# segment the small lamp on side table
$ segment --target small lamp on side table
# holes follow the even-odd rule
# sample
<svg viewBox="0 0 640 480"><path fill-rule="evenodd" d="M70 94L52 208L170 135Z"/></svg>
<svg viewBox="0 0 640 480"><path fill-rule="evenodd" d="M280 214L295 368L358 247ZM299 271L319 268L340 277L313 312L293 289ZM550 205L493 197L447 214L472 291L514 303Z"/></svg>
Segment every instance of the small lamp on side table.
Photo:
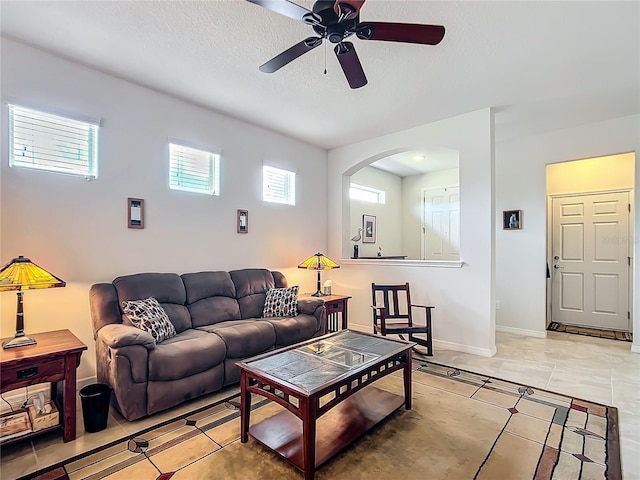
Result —
<svg viewBox="0 0 640 480"><path fill-rule="evenodd" d="M314 297L324 296L321 290L321 270L328 270L337 268L341 268L337 263L320 253L317 253L298 265L298 268L313 270L317 270L317 291L311 295Z"/></svg>
<svg viewBox="0 0 640 480"><path fill-rule="evenodd" d="M24 332L23 290L63 287L67 284L64 281L55 276L33 263L27 258L20 256L11 261L0 269L0 292L7 291L17 291L18 299L17 304L16 333L13 339L7 341L2 344L4 349L36 344L36 340L28 336Z"/></svg>

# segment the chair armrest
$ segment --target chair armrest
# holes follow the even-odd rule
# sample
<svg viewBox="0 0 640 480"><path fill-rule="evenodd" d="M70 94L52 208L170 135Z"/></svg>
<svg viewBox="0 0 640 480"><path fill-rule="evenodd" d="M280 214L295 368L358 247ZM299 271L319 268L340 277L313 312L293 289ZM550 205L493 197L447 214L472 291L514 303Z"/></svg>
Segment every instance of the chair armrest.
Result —
<svg viewBox="0 0 640 480"><path fill-rule="evenodd" d="M97 334L100 339L110 348L119 348L127 346L136 345L144 346L147 350L151 350L155 349L156 344L155 340L151 334L135 327L129 325L119 324L110 324L102 327Z"/></svg>
<svg viewBox="0 0 640 480"><path fill-rule="evenodd" d="M422 308L428 309L432 309L436 307L435 306L419 305L415 304L411 304L411 307Z"/></svg>

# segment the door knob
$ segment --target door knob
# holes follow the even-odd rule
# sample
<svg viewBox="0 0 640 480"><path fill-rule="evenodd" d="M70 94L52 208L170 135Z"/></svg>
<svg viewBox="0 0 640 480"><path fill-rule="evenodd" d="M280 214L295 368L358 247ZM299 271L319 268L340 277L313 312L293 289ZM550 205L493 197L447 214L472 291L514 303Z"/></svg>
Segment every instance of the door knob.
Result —
<svg viewBox="0 0 640 480"><path fill-rule="evenodd" d="M559 269L564 268L566 267L562 266L556 264L552 267L554 267L554 269Z"/></svg>

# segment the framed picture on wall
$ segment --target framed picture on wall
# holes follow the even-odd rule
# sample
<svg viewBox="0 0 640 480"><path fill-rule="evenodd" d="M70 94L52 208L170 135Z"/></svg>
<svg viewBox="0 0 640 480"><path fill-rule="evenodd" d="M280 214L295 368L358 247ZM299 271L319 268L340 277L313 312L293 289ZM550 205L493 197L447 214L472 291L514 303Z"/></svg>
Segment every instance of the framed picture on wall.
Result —
<svg viewBox="0 0 640 480"><path fill-rule="evenodd" d="M522 229L522 210L504 210L503 213L503 230L511 230Z"/></svg>
<svg viewBox="0 0 640 480"><path fill-rule="evenodd" d="M362 231L362 243L376 243L376 217L372 215L363 214Z"/></svg>
<svg viewBox="0 0 640 480"><path fill-rule="evenodd" d="M237 212L237 233L248 233L248 210L244 210L238 209Z"/></svg>
<svg viewBox="0 0 640 480"><path fill-rule="evenodd" d="M140 229L144 229L144 199L136 198L128 198L127 201L128 208L127 212L128 216L128 228Z"/></svg>

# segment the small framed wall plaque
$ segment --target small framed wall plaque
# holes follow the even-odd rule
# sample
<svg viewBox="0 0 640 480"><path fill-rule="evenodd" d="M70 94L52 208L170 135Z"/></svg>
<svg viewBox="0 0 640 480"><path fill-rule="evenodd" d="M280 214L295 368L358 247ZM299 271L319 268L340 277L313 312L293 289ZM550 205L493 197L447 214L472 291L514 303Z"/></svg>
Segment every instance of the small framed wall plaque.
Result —
<svg viewBox="0 0 640 480"><path fill-rule="evenodd" d="M140 229L144 229L144 199L134 198L128 198L128 228Z"/></svg>
<svg viewBox="0 0 640 480"><path fill-rule="evenodd" d="M237 233L248 233L248 210L244 210L238 209L237 212Z"/></svg>
<svg viewBox="0 0 640 480"><path fill-rule="evenodd" d="M504 210L503 213L503 230L511 230L522 229L522 210Z"/></svg>

